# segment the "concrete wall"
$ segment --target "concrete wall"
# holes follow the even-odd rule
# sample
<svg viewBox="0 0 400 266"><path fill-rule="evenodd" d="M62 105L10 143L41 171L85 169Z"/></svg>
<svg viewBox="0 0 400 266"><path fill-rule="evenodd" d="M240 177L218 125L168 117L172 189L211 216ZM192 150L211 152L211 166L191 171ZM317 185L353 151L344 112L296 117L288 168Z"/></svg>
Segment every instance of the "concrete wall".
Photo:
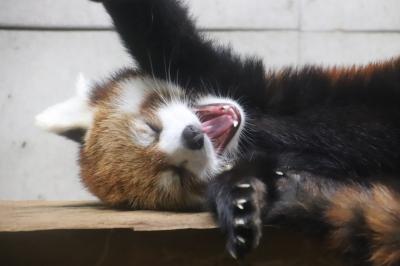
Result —
<svg viewBox="0 0 400 266"><path fill-rule="evenodd" d="M119 67L131 64L111 26L110 21L101 6L84 0L0 0L0 199L86 199L91 197L84 189L79 181L77 163L77 145L67 140L41 131L33 126L33 116L48 106L65 99L73 94L75 80L79 72L84 72L89 78L100 79ZM274 68L286 65L302 65L307 63L330 64L355 64L386 59L400 54L400 0L201 0L187 0L189 5L201 28L211 36L224 43L230 43L239 52L263 57L268 67Z"/></svg>

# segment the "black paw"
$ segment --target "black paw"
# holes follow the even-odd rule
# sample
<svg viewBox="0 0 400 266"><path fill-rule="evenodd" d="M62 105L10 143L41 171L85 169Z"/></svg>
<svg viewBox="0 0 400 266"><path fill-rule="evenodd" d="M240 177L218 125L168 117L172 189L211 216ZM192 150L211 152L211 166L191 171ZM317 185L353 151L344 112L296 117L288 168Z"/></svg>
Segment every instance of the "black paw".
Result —
<svg viewBox="0 0 400 266"><path fill-rule="evenodd" d="M235 183L234 183L229 192L230 195L226 198L229 202L226 203L226 208L228 208L225 219L225 229L228 237L227 244L227 249L231 256L236 259L240 259L253 249L258 246L262 233L262 228L261 211L265 201L265 185L260 181L255 178L247 178Z"/></svg>

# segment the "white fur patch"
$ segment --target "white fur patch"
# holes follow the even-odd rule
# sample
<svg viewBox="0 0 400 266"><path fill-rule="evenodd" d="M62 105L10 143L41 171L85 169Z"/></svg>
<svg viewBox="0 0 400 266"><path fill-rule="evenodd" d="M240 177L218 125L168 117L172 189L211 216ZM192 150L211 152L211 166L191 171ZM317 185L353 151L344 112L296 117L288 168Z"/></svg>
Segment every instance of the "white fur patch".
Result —
<svg viewBox="0 0 400 266"><path fill-rule="evenodd" d="M123 112L132 113L136 113L138 112L147 92L150 92L148 87L147 82L145 82L143 78L139 77L133 77L118 83L121 89L121 93L114 101L115 107L119 110Z"/></svg>
<svg viewBox="0 0 400 266"><path fill-rule="evenodd" d="M160 142L159 144L161 149L168 154L173 154L180 150L185 149L182 143L181 136L183 131L186 126L190 125L201 126L200 122L196 115L185 105L181 103L171 103L161 108L158 112L158 116L160 119L163 126L163 130L160 137Z"/></svg>
<svg viewBox="0 0 400 266"><path fill-rule="evenodd" d="M159 109L158 116L163 126L158 145L161 151L169 155L171 162L172 163L177 166L182 166L192 172L197 176L204 179L208 179L208 173L212 172L216 167L217 161L216 156L211 141L206 137L203 148L198 150L192 150L185 147L182 140L182 133L185 127L191 125L201 127L201 124L197 116L183 103L171 103Z"/></svg>
<svg viewBox="0 0 400 266"><path fill-rule="evenodd" d="M169 170L162 172L159 177L158 182L159 187L165 191L173 191L179 188L180 186L180 177L175 173L172 171Z"/></svg>
<svg viewBox="0 0 400 266"><path fill-rule="evenodd" d="M89 104L89 95L90 87L89 83L81 73L77 80L77 89L76 96L64 102L55 105L48 108L36 116L36 125L41 128L48 131L59 134L71 130L80 128L85 129L89 128L93 120L93 111Z"/></svg>
<svg viewBox="0 0 400 266"><path fill-rule="evenodd" d="M178 95L180 90L178 87L171 83L152 79L152 78L140 76L141 77L134 77L121 81L119 85L122 91L120 95L115 99L115 107L124 112L135 113L140 112L140 107L143 102L148 94L153 92L157 92L166 91L172 96Z"/></svg>

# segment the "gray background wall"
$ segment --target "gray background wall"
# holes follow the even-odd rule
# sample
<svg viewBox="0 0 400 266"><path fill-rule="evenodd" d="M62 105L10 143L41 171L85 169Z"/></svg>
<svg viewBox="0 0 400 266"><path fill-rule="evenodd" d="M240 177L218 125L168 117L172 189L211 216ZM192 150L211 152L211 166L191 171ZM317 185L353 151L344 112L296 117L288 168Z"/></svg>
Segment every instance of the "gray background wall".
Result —
<svg viewBox="0 0 400 266"><path fill-rule="evenodd" d="M74 94L74 84L79 71L94 79L100 79L116 69L131 63L112 28L109 19L100 5L81 0L0 0L0 199L84 199L91 198L79 182L77 163L77 145L67 140L41 131L33 126L34 115L49 106L65 99ZM389 58L400 54L400 0L187 0L193 15L197 18L199 26L210 36L223 43L231 43L234 48L241 53L262 56L268 68L313 63L328 65L339 64L360 64Z"/></svg>

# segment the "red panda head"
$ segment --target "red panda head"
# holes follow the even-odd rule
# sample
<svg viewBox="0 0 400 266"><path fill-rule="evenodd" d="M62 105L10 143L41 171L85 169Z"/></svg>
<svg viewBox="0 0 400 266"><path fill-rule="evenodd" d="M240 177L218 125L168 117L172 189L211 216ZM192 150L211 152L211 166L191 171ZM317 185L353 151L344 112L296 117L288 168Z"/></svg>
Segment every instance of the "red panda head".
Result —
<svg viewBox="0 0 400 266"><path fill-rule="evenodd" d="M241 107L235 101L213 96L187 95L178 87L173 84L157 80L128 71L103 84L93 87L84 99L91 113L90 122L87 126L80 154L81 179L91 192L107 204L115 206L121 205L147 209L194 209L202 206L204 188L207 182L221 171L234 159L238 146L239 138L243 130L245 116ZM43 127L46 111L37 118Z"/></svg>

